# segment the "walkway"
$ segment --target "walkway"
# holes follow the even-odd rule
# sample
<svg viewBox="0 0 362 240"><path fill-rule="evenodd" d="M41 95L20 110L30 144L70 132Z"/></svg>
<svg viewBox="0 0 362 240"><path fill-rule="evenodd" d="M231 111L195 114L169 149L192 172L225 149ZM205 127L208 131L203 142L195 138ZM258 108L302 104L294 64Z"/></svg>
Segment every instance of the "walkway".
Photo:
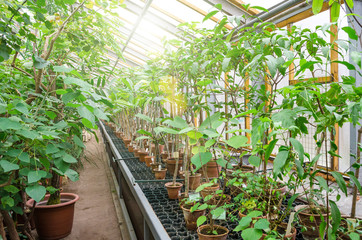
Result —
<svg viewBox="0 0 362 240"><path fill-rule="evenodd" d="M80 200L76 203L76 207L72 233L64 240L87 240L91 239L104 240L129 239L127 235L121 235L127 233L126 227L123 223L123 218L118 201L114 201L116 192L111 178L111 174L107 164L107 157L101 135L97 132L98 137L100 142L98 144L94 136L86 143L86 147L85 156L82 161L83 168L78 171L80 175L80 180L76 182L69 181L64 187L64 192L72 192L80 195Z"/></svg>

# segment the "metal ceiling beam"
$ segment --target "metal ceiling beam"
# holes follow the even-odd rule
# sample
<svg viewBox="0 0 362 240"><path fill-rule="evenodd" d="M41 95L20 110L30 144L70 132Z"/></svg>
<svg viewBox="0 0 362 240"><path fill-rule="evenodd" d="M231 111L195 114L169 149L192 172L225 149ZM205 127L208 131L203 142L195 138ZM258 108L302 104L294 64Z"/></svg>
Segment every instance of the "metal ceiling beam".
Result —
<svg viewBox="0 0 362 240"><path fill-rule="evenodd" d="M122 52L124 51L127 46L129 42L132 38L136 31L139 25L147 11L151 4L153 0L148 0L145 4L145 5L137 20L137 21L133 27L133 28L122 50ZM130 2L131 1L127 1L127 7Z"/></svg>
<svg viewBox="0 0 362 240"><path fill-rule="evenodd" d="M239 16L246 12L244 11L243 11L239 8L232 4L224 0L203 0L211 5L222 4L222 11L228 15L235 16Z"/></svg>
<svg viewBox="0 0 362 240"><path fill-rule="evenodd" d="M256 23L259 22L264 21L273 17L290 8L305 1L306 0L289 0L282 3L282 4L277 7L274 8L268 12L264 12L258 15L258 17L250 21L245 24L239 26L233 29L236 31L233 31L226 35L227 37L230 33L231 34L238 32L240 29L253 26L255 22ZM237 41L237 39L239 36L239 34L234 35L231 40L233 41Z"/></svg>

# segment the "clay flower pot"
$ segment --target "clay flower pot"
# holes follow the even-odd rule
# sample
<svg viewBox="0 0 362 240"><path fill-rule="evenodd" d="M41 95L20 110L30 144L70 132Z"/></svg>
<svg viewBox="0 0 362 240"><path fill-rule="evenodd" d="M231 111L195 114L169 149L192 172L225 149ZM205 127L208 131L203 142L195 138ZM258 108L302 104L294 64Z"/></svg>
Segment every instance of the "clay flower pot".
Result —
<svg viewBox="0 0 362 240"><path fill-rule="evenodd" d="M161 158L163 159L167 159L169 154L167 152L163 152L162 154L161 152Z"/></svg>
<svg viewBox="0 0 362 240"><path fill-rule="evenodd" d="M176 159L174 158L171 158L167 159L167 169L170 175L173 175L176 167ZM178 167L177 172L179 172L183 162L182 159L179 159L178 162Z"/></svg>
<svg viewBox="0 0 362 240"><path fill-rule="evenodd" d="M151 169L152 173L155 173L155 170L158 169L159 163L151 163ZM165 169L166 171L167 173L167 169Z"/></svg>
<svg viewBox="0 0 362 240"><path fill-rule="evenodd" d="M209 187L206 187L202 190L200 191L202 198L204 198L209 195L214 195L217 190L219 190L219 188L220 188L218 184L215 184Z"/></svg>
<svg viewBox="0 0 362 240"><path fill-rule="evenodd" d="M128 150L131 154L134 150L133 146L129 145L128 148Z"/></svg>
<svg viewBox="0 0 362 240"><path fill-rule="evenodd" d="M189 189L193 191L197 189L198 186L200 186L201 174L199 173L194 174L196 175L189 175Z"/></svg>
<svg viewBox="0 0 362 240"><path fill-rule="evenodd" d="M327 214L322 213L322 214L315 213L311 213L310 208L308 205L299 205L295 207L295 211L298 212L298 217L300 221L300 223L306 227L307 231L302 232L303 237L306 239L314 239L319 238L319 227L322 221L322 217L323 217L325 222L326 220ZM312 217L313 221L310 221Z"/></svg>
<svg viewBox="0 0 362 240"><path fill-rule="evenodd" d="M151 165L153 162L154 156L146 156L145 158L145 162L147 166L147 167L151 167Z"/></svg>
<svg viewBox="0 0 362 240"><path fill-rule="evenodd" d="M125 146L128 147L131 142L131 139L123 139Z"/></svg>
<svg viewBox="0 0 362 240"><path fill-rule="evenodd" d="M221 170L221 166L216 163L218 162L214 161L209 161L206 165L206 167L204 164L203 169L206 171L202 171L202 173L206 172L207 176L210 178L215 178L219 177L219 174Z"/></svg>
<svg viewBox="0 0 362 240"><path fill-rule="evenodd" d="M46 205L49 198L50 194L46 195L43 201L36 203L34 211L34 218L36 229L40 239L48 240L64 238L70 234L72 229L74 213L74 208L75 202L79 200L79 196L75 194L69 193L60 193L61 197L61 203L53 205ZM31 199L26 202L26 207L32 208L35 200Z"/></svg>
<svg viewBox="0 0 362 240"><path fill-rule="evenodd" d="M166 175L167 169L163 169L159 170L156 168L155 170L154 168L155 178L161 180L165 179Z"/></svg>
<svg viewBox="0 0 362 240"><path fill-rule="evenodd" d="M172 182L169 182L165 184L166 189L167 187L168 195L169 199L178 199L179 194L180 196L180 191L183 185L182 183L176 182L176 183L174 186Z"/></svg>
<svg viewBox="0 0 362 240"><path fill-rule="evenodd" d="M141 162L145 162L145 157L149 154L146 152L139 151L139 158Z"/></svg>
<svg viewBox="0 0 362 240"><path fill-rule="evenodd" d="M209 235L210 229L210 225L202 225L204 226L200 226L197 230L197 232L199 239L200 240L226 240L229 232L230 231L226 228L218 225L214 225L214 230L217 231L218 235L210 234Z"/></svg>
<svg viewBox="0 0 362 240"><path fill-rule="evenodd" d="M190 205L184 204L186 205L181 205L181 209L183 210L184 217L186 224L186 228L193 231L197 229L197 220L199 216L205 215L205 211L207 210L196 210L192 212L190 210L192 206Z"/></svg>

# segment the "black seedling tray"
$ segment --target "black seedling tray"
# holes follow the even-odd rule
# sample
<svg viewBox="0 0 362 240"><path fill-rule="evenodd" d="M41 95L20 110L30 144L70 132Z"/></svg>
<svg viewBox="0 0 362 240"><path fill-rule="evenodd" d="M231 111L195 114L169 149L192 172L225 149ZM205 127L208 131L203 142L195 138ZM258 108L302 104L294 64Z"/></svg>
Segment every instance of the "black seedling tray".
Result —
<svg viewBox="0 0 362 240"><path fill-rule="evenodd" d="M129 152L122 140L118 138L108 126L105 126L108 133L117 149L120 153L125 162L132 174L135 180L142 180L144 181L138 183L153 209L172 240L197 240L198 238L196 231L187 231L182 209L180 208L178 200L172 200L168 199L167 189L164 186L165 182L149 182L143 180L156 180L152 171L146 165L133 156L135 155ZM241 232L234 232L233 229L239 224L236 222L220 220L215 220L216 224L226 227L230 230L228 237L229 240L233 239L238 240L242 239ZM302 240L304 239L301 234L300 229L297 228L297 240ZM293 206L304 204L303 202L297 200L293 204ZM172 181L172 177L167 173L166 179ZM287 207L288 200L287 198L282 204ZM283 221L287 222L288 218Z"/></svg>

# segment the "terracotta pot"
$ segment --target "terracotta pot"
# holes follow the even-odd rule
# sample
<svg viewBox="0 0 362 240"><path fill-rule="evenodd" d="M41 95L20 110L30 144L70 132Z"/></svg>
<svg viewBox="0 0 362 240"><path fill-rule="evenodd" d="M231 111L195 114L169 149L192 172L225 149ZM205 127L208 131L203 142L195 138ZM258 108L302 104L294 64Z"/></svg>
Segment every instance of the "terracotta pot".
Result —
<svg viewBox="0 0 362 240"><path fill-rule="evenodd" d="M161 158L163 159L167 159L168 157L168 153L167 152L163 152L162 154L161 152Z"/></svg>
<svg viewBox="0 0 362 240"><path fill-rule="evenodd" d="M197 220L199 216L205 215L205 210L196 210L192 212L190 210L192 206L190 205L181 205L181 209L183 210L183 213L186 224L186 228L193 231L197 229Z"/></svg>
<svg viewBox="0 0 362 240"><path fill-rule="evenodd" d="M217 205L217 207L218 207L225 205L223 204L230 203L231 199L231 196L227 194L223 194L222 193L223 197L221 200L221 195L217 194L219 195L214 195L214 196L206 202L210 205Z"/></svg>
<svg viewBox="0 0 362 240"><path fill-rule="evenodd" d="M189 175L189 190L193 190L192 191L196 190L199 185L200 187L201 175L200 173L196 173L195 175Z"/></svg>
<svg viewBox="0 0 362 240"><path fill-rule="evenodd" d="M172 182L169 182L165 184L166 189L167 187L168 195L169 199L178 199L179 194L180 196L180 191L183 185L182 183L176 182L176 183L174 186Z"/></svg>
<svg viewBox="0 0 362 240"><path fill-rule="evenodd" d="M189 195L184 192L182 192L178 197L179 202L180 204L188 199Z"/></svg>
<svg viewBox="0 0 362 240"><path fill-rule="evenodd" d="M197 232L199 239L200 240L226 240L229 232L230 231L226 228L218 225L214 225L214 229L220 234L216 235L208 235L207 232L209 231L210 227L210 225L202 225L204 226L200 226L197 230Z"/></svg>
<svg viewBox="0 0 362 240"><path fill-rule="evenodd" d="M323 217L325 222L327 220L326 218L327 214L314 214L309 211L310 207L307 205L299 205L295 207L295 211L299 212L298 215L299 220L301 224L305 226L307 230L303 232L302 231L303 238L308 240L311 239L319 239L319 227L322 221ZM313 218L313 222L312 223L311 218Z"/></svg>
<svg viewBox="0 0 362 240"><path fill-rule="evenodd" d="M139 157L139 151L136 147L135 149L134 147L133 152L135 156L135 157Z"/></svg>
<svg viewBox="0 0 362 240"><path fill-rule="evenodd" d="M130 144L132 140L130 139L123 139L125 145L127 148Z"/></svg>
<svg viewBox="0 0 362 240"><path fill-rule="evenodd" d="M200 191L202 198L204 198L209 195L214 195L217 190L219 190L219 188L220 188L218 184L215 184L209 187L206 187L202 190Z"/></svg>
<svg viewBox="0 0 362 240"><path fill-rule="evenodd" d="M176 164L176 159L172 158L168 158L170 159L167 159L167 167L169 174L173 176L175 170ZM179 172L180 168L182 165L183 162L180 158L178 161L178 167L177 172Z"/></svg>
<svg viewBox="0 0 362 240"><path fill-rule="evenodd" d="M154 174L155 171L153 170L158 169L159 163L151 163L151 170ZM167 169L165 169L166 171L167 173Z"/></svg>
<svg viewBox="0 0 362 240"><path fill-rule="evenodd" d="M146 156L145 158L145 162L147 167L151 167L151 165L153 162L154 156Z"/></svg>
<svg viewBox="0 0 362 240"><path fill-rule="evenodd" d="M215 178L219 177L219 174L221 170L221 166L216 163L216 161L209 161L205 167L205 164L202 168L205 170L201 172L203 173L206 172L207 176L210 178Z"/></svg>
<svg viewBox="0 0 362 240"><path fill-rule="evenodd" d="M118 131L115 133L116 137L121 138L122 134L120 131Z"/></svg>
<svg viewBox="0 0 362 240"><path fill-rule="evenodd" d="M131 154L134 150L133 146L129 145L128 148L128 150Z"/></svg>
<svg viewBox="0 0 362 240"><path fill-rule="evenodd" d="M60 193L61 197L61 203L53 205L46 205L47 201L49 198L50 194L47 194L44 199L44 200L36 204L33 217L35 222L36 228L38 234L40 239L51 240L59 239L63 238L67 236L71 233L73 223L74 213L74 206L76 201L78 201L79 197L78 195L70 193ZM26 202L26 206L30 208L33 206L35 200L31 199Z"/></svg>
<svg viewBox="0 0 362 240"><path fill-rule="evenodd" d="M159 145L159 153L163 153L164 151L164 149L165 145Z"/></svg>
<svg viewBox="0 0 362 240"><path fill-rule="evenodd" d="M141 162L145 162L145 157L149 154L146 152L139 151L139 158Z"/></svg>
<svg viewBox="0 0 362 240"><path fill-rule="evenodd" d="M155 170L154 168L155 178L161 180L165 179L166 175L167 169L163 169L159 170L156 168Z"/></svg>

